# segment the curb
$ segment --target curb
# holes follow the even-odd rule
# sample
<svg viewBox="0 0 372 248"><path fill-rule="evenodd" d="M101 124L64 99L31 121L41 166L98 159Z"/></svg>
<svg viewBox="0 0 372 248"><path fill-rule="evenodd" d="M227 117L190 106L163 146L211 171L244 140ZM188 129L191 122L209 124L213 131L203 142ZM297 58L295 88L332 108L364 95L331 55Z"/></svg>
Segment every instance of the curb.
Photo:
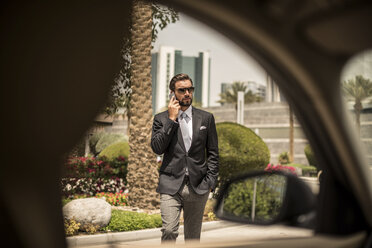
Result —
<svg viewBox="0 0 372 248"><path fill-rule="evenodd" d="M118 242L123 242L136 241L157 238L161 239L161 228L155 228L153 229L148 229L135 231L100 234L69 237L66 238L67 243L68 247L81 246L97 245L108 244ZM225 221L211 221L209 222L204 222L202 225L202 232L217 229L238 225L239 224L231 222ZM184 230L183 224L179 228L179 234L182 235Z"/></svg>

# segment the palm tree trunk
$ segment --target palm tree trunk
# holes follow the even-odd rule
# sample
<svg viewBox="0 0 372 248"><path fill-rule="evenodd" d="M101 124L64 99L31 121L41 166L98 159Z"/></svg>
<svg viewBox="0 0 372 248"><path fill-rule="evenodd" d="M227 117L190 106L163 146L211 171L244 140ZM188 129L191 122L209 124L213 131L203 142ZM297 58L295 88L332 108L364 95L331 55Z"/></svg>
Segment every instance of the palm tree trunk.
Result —
<svg viewBox="0 0 372 248"><path fill-rule="evenodd" d="M128 109L126 114L127 120L127 134L129 138L130 133L129 126L130 128L131 118L131 111L132 110Z"/></svg>
<svg viewBox="0 0 372 248"><path fill-rule="evenodd" d="M133 6L131 39L132 45L131 62L131 88L132 90L130 114L130 127L129 125L130 134L129 138L130 154L128 164L128 173L127 178L129 189L129 204L140 208L149 209L157 208L159 204L159 197L155 190L158 183L158 174L156 158L150 147L151 130L152 122L151 59L152 13L151 4L141 1L134 1Z"/></svg>
<svg viewBox="0 0 372 248"><path fill-rule="evenodd" d="M293 162L294 158L294 120L293 111L290 105L289 107L289 141L289 158L291 163Z"/></svg>
<svg viewBox="0 0 372 248"><path fill-rule="evenodd" d="M363 108L361 103L360 101L356 101L354 105L355 115L355 119L357 131L358 135L360 135L360 114Z"/></svg>

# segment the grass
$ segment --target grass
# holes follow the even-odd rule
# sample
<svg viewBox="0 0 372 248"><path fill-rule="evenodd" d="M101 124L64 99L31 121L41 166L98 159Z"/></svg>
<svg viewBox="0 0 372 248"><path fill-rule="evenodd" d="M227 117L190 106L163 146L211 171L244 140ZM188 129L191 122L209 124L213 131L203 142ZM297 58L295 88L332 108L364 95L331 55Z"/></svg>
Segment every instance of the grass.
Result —
<svg viewBox="0 0 372 248"><path fill-rule="evenodd" d="M293 163L289 163L291 164L287 164L286 166L297 167L297 168L301 168L302 170L303 175L307 175L315 177L317 176L317 168L315 166L299 164Z"/></svg>
<svg viewBox="0 0 372 248"><path fill-rule="evenodd" d="M157 228L162 226L162 222L160 214L155 214L151 215L144 213L140 213L127 211L117 210L112 210L111 218L110 223L106 227L99 229L92 229L89 231L83 229L84 231L78 230L80 226L76 221L72 220L69 221L65 220L65 231L67 236L86 234L104 233L111 232L120 232L140 230L152 228Z"/></svg>
<svg viewBox="0 0 372 248"><path fill-rule="evenodd" d="M160 214L156 214L150 215L145 213L141 213L126 211L116 210L112 210L112 216L109 225L102 229L104 231L108 231L119 232L139 230L151 228L157 228L162 226L162 222Z"/></svg>

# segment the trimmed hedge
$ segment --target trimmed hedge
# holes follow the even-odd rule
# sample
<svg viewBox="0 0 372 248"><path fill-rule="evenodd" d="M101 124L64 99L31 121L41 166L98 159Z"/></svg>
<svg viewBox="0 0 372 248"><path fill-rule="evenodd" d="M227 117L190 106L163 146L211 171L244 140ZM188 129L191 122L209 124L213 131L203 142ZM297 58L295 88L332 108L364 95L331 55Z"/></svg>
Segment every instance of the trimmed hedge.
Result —
<svg viewBox="0 0 372 248"><path fill-rule="evenodd" d="M126 138L123 134L111 133L103 133L101 137L99 139L95 146L95 152L98 154L102 152L105 148L115 143L121 142L125 142L127 140Z"/></svg>
<svg viewBox="0 0 372 248"><path fill-rule="evenodd" d="M304 152L308 161L309 165L316 166L314 167L318 168L318 164L316 160L315 156L309 144L307 144L304 149Z"/></svg>
<svg viewBox="0 0 372 248"><path fill-rule="evenodd" d="M95 156L99 153L96 150L96 146L99 140L104 136L105 132L100 131L102 132L97 132L92 135L89 140L89 144L91 153L95 155Z"/></svg>
<svg viewBox="0 0 372 248"><path fill-rule="evenodd" d="M126 159L128 159L129 155L129 146L128 142L124 141L126 142L119 142L111 145L105 148L99 155L100 158L105 157L109 160L112 160L121 156L125 158Z"/></svg>
<svg viewBox="0 0 372 248"><path fill-rule="evenodd" d="M270 160L270 152L267 146L261 138L254 133L251 129L235 123L226 122L216 124L219 143L220 167L219 173L220 179L220 183L225 181L234 176L240 174L256 169L264 169Z"/></svg>
<svg viewBox="0 0 372 248"><path fill-rule="evenodd" d="M112 210L111 219L109 225L102 229L105 231L115 231L119 232L139 230L151 228L157 228L162 226L162 222L160 214L148 215L150 214L125 211L116 210Z"/></svg>

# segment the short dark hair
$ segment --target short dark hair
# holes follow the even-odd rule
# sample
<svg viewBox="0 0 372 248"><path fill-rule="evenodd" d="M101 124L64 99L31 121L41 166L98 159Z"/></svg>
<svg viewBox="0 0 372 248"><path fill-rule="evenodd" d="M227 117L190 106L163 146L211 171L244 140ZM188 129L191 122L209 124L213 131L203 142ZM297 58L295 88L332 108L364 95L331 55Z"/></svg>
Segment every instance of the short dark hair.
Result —
<svg viewBox="0 0 372 248"><path fill-rule="evenodd" d="M182 81L189 80L193 86L193 82L192 80L188 75L184 73L179 73L181 74L178 74L172 77L171 82L170 80L169 88L171 91L175 91L175 83L179 81Z"/></svg>

